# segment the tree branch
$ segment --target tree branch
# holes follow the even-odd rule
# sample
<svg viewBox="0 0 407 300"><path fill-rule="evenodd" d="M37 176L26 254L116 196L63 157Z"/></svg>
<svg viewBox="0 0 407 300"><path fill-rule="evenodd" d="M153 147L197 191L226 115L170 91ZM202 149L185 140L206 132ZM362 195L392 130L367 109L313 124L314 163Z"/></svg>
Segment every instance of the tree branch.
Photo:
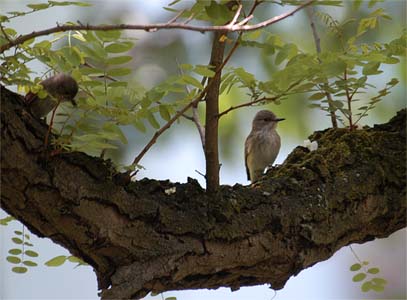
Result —
<svg viewBox="0 0 407 300"><path fill-rule="evenodd" d="M296 12L313 3L316 0L311 0L300 5L291 11L253 25L229 24L221 26L199 26L189 25L185 23L181 23L169 22L145 25L141 24L128 24L106 25L86 25L82 24L76 25L59 25L45 30L32 32L32 33L20 36L10 42L0 46L0 53L34 38L47 35L58 32L64 32L74 30L104 31L115 30L143 30L149 32L154 32L160 30L177 29L195 31L203 33L204 32L233 32L238 31L242 32L247 31L252 31L269 26L295 14Z"/></svg>
<svg viewBox="0 0 407 300"><path fill-rule="evenodd" d="M168 290L229 287L235 290L240 287L268 283L274 289L281 289L290 277L313 265L330 257L343 246L385 237L406 226L406 109L402 110L388 123L361 130L329 129L315 133L309 138L318 141L318 150L311 152L299 146L289 155L284 164L270 170L255 187L236 185L223 187L210 199L218 206L207 206L208 196L195 180L190 179L184 184L145 179L122 186L111 180L113 170L108 161L76 152L54 155L44 162L42 148L47 125L27 112L22 97L1 87L1 208L22 222L33 232L42 237L48 237L91 265L96 272L103 299L140 299L150 291L162 292Z"/></svg>
<svg viewBox="0 0 407 300"><path fill-rule="evenodd" d="M284 93L281 94L273 97L262 97L255 100L250 101L234 106L232 106L220 113L219 112L218 118L220 118L230 112L236 109L238 109L244 107L251 106L258 103L265 102L272 102L277 100L287 95L287 94L290 90L296 86L301 83L301 81L297 81L289 86Z"/></svg>
<svg viewBox="0 0 407 300"><path fill-rule="evenodd" d="M217 191L219 187L219 164L218 141L218 130L219 98L219 91L221 80L221 72L217 72L213 77L209 79L208 84L212 84L209 88L205 98L206 105L205 116L205 144L206 180L206 187L208 192L212 193ZM221 39L227 33L221 32L215 32L212 44L211 57L209 65L213 66L216 71L222 65L225 46L225 41Z"/></svg>

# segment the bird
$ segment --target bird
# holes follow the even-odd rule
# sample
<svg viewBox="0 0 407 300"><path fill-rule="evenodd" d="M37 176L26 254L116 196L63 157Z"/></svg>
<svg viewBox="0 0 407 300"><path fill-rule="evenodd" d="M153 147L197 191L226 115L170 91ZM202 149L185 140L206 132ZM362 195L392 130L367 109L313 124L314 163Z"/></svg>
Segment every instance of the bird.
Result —
<svg viewBox="0 0 407 300"><path fill-rule="evenodd" d="M248 179L253 183L259 180L267 166L272 165L276 158L279 152L281 144L280 137L276 130L278 122L285 120L284 118L278 118L272 111L266 110L262 110L257 112L252 122L252 127L251 131L247 137L245 143L244 151L247 176Z"/></svg>
<svg viewBox="0 0 407 300"><path fill-rule="evenodd" d="M59 103L70 101L76 107L76 103L74 99L78 91L78 85L75 79L69 75L64 73L58 73L40 82L44 89L48 94L43 100L36 94L31 92L27 93L24 99L25 104L28 106L31 112L35 117L40 118L46 117Z"/></svg>

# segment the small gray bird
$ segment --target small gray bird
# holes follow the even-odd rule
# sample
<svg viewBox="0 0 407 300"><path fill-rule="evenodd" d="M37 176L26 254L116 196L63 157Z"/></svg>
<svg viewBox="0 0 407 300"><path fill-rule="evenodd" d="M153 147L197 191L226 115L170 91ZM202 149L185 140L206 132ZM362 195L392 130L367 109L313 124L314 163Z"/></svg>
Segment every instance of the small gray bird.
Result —
<svg viewBox="0 0 407 300"><path fill-rule="evenodd" d="M266 110L260 110L255 116L252 123L252 129L245 142L245 162L248 179L253 183L257 181L262 175L266 167L272 164L275 160L279 152L281 143L280 141L280 137L276 131L277 123L285 119L281 118L277 118L273 112Z"/></svg>
<svg viewBox="0 0 407 300"><path fill-rule="evenodd" d="M40 82L48 94L44 99L39 98L37 94L30 92L25 96L25 101L26 105L31 109L32 114L38 118L44 117L51 111L60 103L64 102L69 101L75 106L77 105L74 99L78 91L78 85L74 78L69 75L63 73L59 73L44 80Z"/></svg>

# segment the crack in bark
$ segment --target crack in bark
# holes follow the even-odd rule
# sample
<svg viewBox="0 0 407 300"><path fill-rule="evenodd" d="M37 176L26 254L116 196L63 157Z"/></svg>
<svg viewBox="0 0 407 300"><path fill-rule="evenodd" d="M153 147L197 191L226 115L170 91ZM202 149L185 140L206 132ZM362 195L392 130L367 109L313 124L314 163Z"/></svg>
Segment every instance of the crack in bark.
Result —
<svg viewBox="0 0 407 300"><path fill-rule="evenodd" d="M21 97L1 87L1 182L2 186L1 207L20 220L39 236L47 236L90 264L95 270L103 298L141 298L151 290L159 292L174 289L231 287L234 291L240 287L268 283L275 289L281 289L289 277L318 262L327 259L343 246L387 236L406 225L406 111L402 110L388 123L362 130L330 129L314 133L309 139L318 141L319 149L313 152L301 147L296 148L282 165L271 169L255 186L221 186L217 194L207 194L193 178L184 184L145 179L125 185L115 184L111 163L80 153L65 153L51 157L45 162L40 150L47 125L31 117L22 104ZM176 187L176 193L167 196L165 189Z"/></svg>

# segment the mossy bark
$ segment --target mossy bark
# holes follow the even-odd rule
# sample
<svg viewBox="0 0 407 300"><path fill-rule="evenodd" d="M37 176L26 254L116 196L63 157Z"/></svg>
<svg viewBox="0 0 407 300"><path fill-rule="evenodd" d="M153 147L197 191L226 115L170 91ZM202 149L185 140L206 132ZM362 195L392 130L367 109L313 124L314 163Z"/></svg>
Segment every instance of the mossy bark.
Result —
<svg viewBox="0 0 407 300"><path fill-rule="evenodd" d="M230 287L235 290L240 287L268 283L275 289L281 289L289 277L331 256L340 248L351 243L359 243L386 236L406 226L406 110L401 110L389 123L362 130L329 129L314 133L311 138L318 141L319 149L313 152L301 147L296 148L282 165L269 171L265 177L254 186L221 186L218 194L207 194L193 178L184 184L146 179L125 185L119 183L110 164L106 161L77 152L60 154L44 159L43 139L47 129L46 124L35 119L25 110L20 96L1 87L1 207L22 222L38 235L49 238L83 259L93 267L96 272L103 299L141 298L152 290L158 292L177 289ZM176 192L168 194L166 190L174 187Z"/></svg>

